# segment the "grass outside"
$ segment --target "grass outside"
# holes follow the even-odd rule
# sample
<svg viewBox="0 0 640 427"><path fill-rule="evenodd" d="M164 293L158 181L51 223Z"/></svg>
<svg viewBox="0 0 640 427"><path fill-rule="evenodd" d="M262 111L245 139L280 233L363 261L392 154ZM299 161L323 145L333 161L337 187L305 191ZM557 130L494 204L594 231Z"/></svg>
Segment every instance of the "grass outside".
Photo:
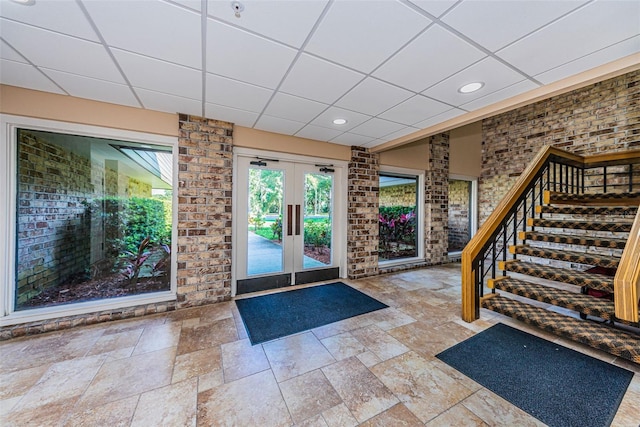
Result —
<svg viewBox="0 0 640 427"><path fill-rule="evenodd" d="M260 227L256 227L255 225L251 224L249 226L249 230L269 240L276 240L274 236L273 228L272 227L276 220L265 220ZM329 216L324 216L322 217L313 217L305 219L305 223L312 223L325 221Z"/></svg>

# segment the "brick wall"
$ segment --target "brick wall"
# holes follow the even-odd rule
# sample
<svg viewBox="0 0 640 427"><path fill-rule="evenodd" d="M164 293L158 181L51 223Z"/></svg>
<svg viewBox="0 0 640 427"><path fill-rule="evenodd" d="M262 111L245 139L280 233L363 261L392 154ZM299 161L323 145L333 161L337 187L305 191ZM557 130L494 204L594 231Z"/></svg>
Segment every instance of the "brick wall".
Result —
<svg viewBox="0 0 640 427"><path fill-rule="evenodd" d="M87 238L91 221L86 202L93 192L90 156L77 154L22 129L19 133L18 155L20 159L18 203L19 216L17 234L18 267L17 272L17 305L20 306L42 290L68 280L78 274L83 274L90 262L90 242Z"/></svg>
<svg viewBox="0 0 640 427"><path fill-rule="evenodd" d="M550 145L583 155L627 150L640 147L640 109L637 104L640 99L640 71L636 71L592 85L483 120L482 174L479 183L479 223L483 223L541 147Z"/></svg>
<svg viewBox="0 0 640 427"><path fill-rule="evenodd" d="M452 252L462 250L470 240L470 231L469 227L470 223L470 181L450 180L448 184L448 195L449 199L448 210L448 250Z"/></svg>
<svg viewBox="0 0 640 427"><path fill-rule="evenodd" d="M380 190L379 206L382 207L405 206L415 206L416 202L416 184L406 184L404 185L398 185L385 187L381 187Z"/></svg>
<svg viewBox="0 0 640 427"><path fill-rule="evenodd" d="M379 168L378 155L370 153L367 149L359 147L352 147L351 158L348 168L347 217L347 275L351 280L378 274L378 240L379 230L378 215L379 211L378 200L379 196L378 177Z"/></svg>
<svg viewBox="0 0 640 427"><path fill-rule="evenodd" d="M177 255L178 269L177 299L179 308L229 300L231 296L232 168L233 125L230 123L181 114L179 120L178 229L178 251Z"/></svg>
<svg viewBox="0 0 640 427"><path fill-rule="evenodd" d="M429 138L429 166L425 176L425 260L432 265L446 263L448 259L448 186L449 164L449 134L438 134Z"/></svg>

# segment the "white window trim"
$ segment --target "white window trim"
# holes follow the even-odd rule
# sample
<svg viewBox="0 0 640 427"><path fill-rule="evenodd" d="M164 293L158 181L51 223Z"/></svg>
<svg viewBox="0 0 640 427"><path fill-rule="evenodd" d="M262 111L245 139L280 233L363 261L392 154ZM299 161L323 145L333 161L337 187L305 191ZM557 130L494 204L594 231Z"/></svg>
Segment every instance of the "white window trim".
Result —
<svg viewBox="0 0 640 427"><path fill-rule="evenodd" d="M455 174L449 174L449 180L456 180L467 181L471 183L471 190L470 205L469 209L470 213L470 234L469 239L471 240L477 232L478 228L478 177ZM463 251L456 251L454 252L448 252L448 256L454 258L460 257Z"/></svg>
<svg viewBox="0 0 640 427"><path fill-rule="evenodd" d="M424 243L424 204L425 196L424 191L425 171L421 170L411 169L389 166L380 166L379 174L385 174L385 173L417 177L418 182L417 195L417 211L416 216L418 219L417 223L418 241L418 253L416 257L406 258L397 260L379 261L378 263L379 267L391 267L395 266L413 264L425 262Z"/></svg>
<svg viewBox="0 0 640 427"><path fill-rule="evenodd" d="M178 137L167 136L96 126L10 115L0 114L0 138L1 142L0 169L6 171L0 183L0 198L7 202L0 207L0 215L5 219L0 221L0 327L50 319L149 304L176 300L177 274L177 199L178 177ZM171 146L173 150L173 220L171 256L172 274L170 290L160 292L77 303L14 312L15 283L16 211L17 181L17 128L29 129L93 137L115 139L150 144Z"/></svg>

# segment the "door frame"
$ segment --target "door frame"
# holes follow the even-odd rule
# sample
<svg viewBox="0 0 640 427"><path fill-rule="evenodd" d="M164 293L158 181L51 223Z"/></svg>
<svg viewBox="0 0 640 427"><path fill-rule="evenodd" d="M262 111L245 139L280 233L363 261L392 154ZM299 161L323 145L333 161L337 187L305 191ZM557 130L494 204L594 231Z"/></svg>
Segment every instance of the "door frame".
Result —
<svg viewBox="0 0 640 427"><path fill-rule="evenodd" d="M334 216L333 224L335 237L334 241L333 258L339 269L339 278L346 278L346 254L347 240L346 236L347 210L346 200L347 188L347 175L348 161L300 155L239 147L234 147L233 154L232 217L237 219L238 197L238 187L239 178L238 157L255 157L312 165L332 165L334 180L334 198L333 202ZM231 286L231 296L235 298L237 291L237 281L238 275L236 269L239 252L240 233L238 221L234 220L232 226L232 249L231 272L232 281Z"/></svg>

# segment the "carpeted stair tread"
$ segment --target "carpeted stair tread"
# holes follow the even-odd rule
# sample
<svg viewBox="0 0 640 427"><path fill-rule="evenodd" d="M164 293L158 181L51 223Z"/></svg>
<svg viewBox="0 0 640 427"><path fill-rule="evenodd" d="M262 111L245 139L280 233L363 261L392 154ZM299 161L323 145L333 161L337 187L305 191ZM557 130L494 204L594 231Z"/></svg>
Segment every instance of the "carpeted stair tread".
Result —
<svg viewBox="0 0 640 427"><path fill-rule="evenodd" d="M598 266L606 268L617 268L620 262L620 258L618 257L590 253L570 251L547 248L534 247L526 245L516 245L509 248L511 254L516 254L535 257L582 264Z"/></svg>
<svg viewBox="0 0 640 427"><path fill-rule="evenodd" d="M499 269L559 282L581 286L586 286L592 289L609 292L613 293L613 277L611 277L600 274L589 273L577 270L559 268L545 265L514 260L506 262L503 261L499 262Z"/></svg>
<svg viewBox="0 0 640 427"><path fill-rule="evenodd" d="M615 311L614 302L605 298L598 298L585 294L577 293L525 281L509 277L494 281L494 289L500 290L556 306L563 307L581 313L588 315L597 316L608 320L613 318Z"/></svg>
<svg viewBox="0 0 640 427"><path fill-rule="evenodd" d="M526 232L520 232L518 237L522 240L529 240L541 242L556 243L572 245L590 246L614 249L624 249L627 241L626 239L618 239L606 237L579 236L537 232L533 231Z"/></svg>
<svg viewBox="0 0 640 427"><path fill-rule="evenodd" d="M626 359L640 364L640 335L636 335L593 322L580 320L498 295L482 299L482 307L492 311L500 313L552 333Z"/></svg>
<svg viewBox="0 0 640 427"><path fill-rule="evenodd" d="M547 228L556 228L593 231L614 232L631 232L632 222L620 222L598 221L586 221L564 220L537 218L528 218L527 223L529 226Z"/></svg>
<svg viewBox="0 0 640 427"><path fill-rule="evenodd" d="M572 215L605 215L628 216L635 216L639 207L635 206L569 206L571 205L561 206L539 205L535 209L537 213Z"/></svg>
<svg viewBox="0 0 640 427"><path fill-rule="evenodd" d="M597 193L585 194L573 194L549 191L545 191L543 199L545 204L565 204L588 205L615 205L620 206L633 205L637 206L640 202L640 192Z"/></svg>

